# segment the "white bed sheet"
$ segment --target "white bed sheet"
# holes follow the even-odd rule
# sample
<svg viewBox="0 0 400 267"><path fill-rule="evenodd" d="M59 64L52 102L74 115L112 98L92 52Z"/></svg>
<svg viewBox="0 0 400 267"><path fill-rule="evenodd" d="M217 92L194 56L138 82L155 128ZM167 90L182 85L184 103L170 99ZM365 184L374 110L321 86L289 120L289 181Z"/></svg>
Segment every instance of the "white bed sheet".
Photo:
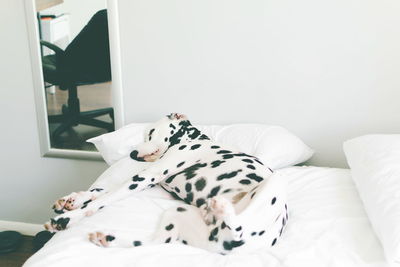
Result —
<svg viewBox="0 0 400 267"><path fill-rule="evenodd" d="M179 201L174 200L162 189L156 188L137 194L117 203L110 205L91 217L84 219L79 225L58 233L38 252L25 263L24 267L105 266L191 266L246 266L325 267L345 267L350 266L387 267L381 246L372 229L350 175L350 170L341 169L314 167L291 167L279 171L289 182L289 223L280 241L271 249L263 249L246 254L236 254L224 256L181 244L167 244L129 248L99 248L87 241L87 233L96 230L123 230L136 239L151 236L163 211L169 207L179 205Z"/></svg>

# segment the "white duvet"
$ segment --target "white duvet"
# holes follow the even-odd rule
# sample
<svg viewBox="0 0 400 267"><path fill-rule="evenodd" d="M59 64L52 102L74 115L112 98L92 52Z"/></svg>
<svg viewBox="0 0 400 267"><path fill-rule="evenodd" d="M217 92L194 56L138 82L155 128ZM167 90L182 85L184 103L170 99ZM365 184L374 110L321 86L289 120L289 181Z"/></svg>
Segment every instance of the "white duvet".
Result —
<svg viewBox="0 0 400 267"><path fill-rule="evenodd" d="M348 170L316 167L292 167L278 171L289 181L289 204L290 210L288 226L282 235L282 238L272 250L259 250L252 253L224 256L181 244L167 244L129 248L98 248L87 240L87 233L98 230L121 230L138 239L150 236L156 228L159 219L163 211L169 207L178 205L179 201L173 200L168 193L158 187L132 196L122 201L109 205L99 213L85 219L75 227L58 233L38 252L25 263L24 267L99 266L193 266L252 266L322 267L326 266L349 267L354 266L387 267L380 243L373 232Z"/></svg>

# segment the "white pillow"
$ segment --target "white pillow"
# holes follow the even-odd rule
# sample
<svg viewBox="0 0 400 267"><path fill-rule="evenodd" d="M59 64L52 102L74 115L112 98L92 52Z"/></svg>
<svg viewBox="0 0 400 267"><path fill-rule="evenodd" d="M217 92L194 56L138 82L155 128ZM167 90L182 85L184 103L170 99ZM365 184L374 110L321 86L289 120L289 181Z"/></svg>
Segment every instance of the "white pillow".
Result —
<svg viewBox="0 0 400 267"><path fill-rule="evenodd" d="M367 135L344 142L344 149L353 178L365 207L367 213L374 229L383 246L388 262L392 264L400 264L400 135Z"/></svg>
<svg viewBox="0 0 400 267"><path fill-rule="evenodd" d="M236 147L239 151L256 156L265 164L272 169L277 169L298 164L308 160L313 154L313 150L306 145L297 137L284 128L277 126L272 126L257 124L235 124L226 126L195 126L213 140L220 143ZM94 144L106 162L110 165L129 154L137 144L143 142L144 138L144 132L149 124L141 123L132 123L114 132L109 133L87 140Z"/></svg>

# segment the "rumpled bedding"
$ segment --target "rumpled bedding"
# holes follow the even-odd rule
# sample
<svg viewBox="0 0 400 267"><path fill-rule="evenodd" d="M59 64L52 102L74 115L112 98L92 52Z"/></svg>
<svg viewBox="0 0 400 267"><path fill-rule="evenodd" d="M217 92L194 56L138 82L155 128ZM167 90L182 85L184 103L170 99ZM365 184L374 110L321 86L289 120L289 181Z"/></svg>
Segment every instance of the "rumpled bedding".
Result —
<svg viewBox="0 0 400 267"><path fill-rule="evenodd" d="M315 167L289 167L278 171L288 183L289 223L277 245L249 253L233 254L225 256L181 244L166 244L127 248L100 248L89 242L87 237L88 233L99 230L108 232L123 231L134 240L150 238L155 230L162 213L167 208L179 205L180 201L175 200L166 192L158 187L133 195L128 198L112 204L90 217L85 218L77 225L57 234L39 251L26 262L24 267L108 266L186 266L247 266L251 267L264 266L273 267L277 266L294 267L350 267L354 266L367 267L388 267L383 254L382 248L372 229L348 170L342 169Z"/></svg>

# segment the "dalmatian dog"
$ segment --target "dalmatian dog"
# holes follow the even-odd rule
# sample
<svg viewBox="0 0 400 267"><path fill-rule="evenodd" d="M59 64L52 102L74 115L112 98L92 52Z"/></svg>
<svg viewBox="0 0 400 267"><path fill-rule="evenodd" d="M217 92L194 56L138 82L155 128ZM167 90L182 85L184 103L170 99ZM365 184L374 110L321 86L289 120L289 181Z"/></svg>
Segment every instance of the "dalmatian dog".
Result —
<svg viewBox="0 0 400 267"><path fill-rule="evenodd" d="M146 241L129 238L123 233L95 232L89 234L89 240L98 246L107 247L133 247L150 244L169 243L177 242L205 249L216 253L227 254L233 252L274 246L281 235L288 220L288 210L285 183L281 176L274 173L257 158L221 144L216 143L192 125L185 115L172 113L150 126L145 134L145 141L131 152L129 160L133 162L147 162L145 168L139 172L133 168L126 181L112 191L105 188L93 187L88 191L72 194L57 201L53 208L59 215L44 225L50 231L59 231L72 226L85 217L89 216L113 202L124 198L134 193L159 185L177 199L182 200L182 205L166 210L162 217L157 231L152 239Z"/></svg>

